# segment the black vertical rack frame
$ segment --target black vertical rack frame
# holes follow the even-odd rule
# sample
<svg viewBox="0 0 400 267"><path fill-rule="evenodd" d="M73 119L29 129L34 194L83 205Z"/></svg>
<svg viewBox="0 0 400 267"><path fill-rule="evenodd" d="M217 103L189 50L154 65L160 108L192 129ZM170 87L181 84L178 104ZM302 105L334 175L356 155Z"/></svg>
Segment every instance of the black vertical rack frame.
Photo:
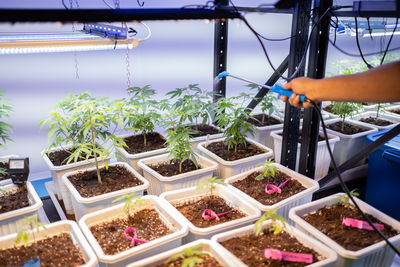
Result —
<svg viewBox="0 0 400 267"><path fill-rule="evenodd" d="M72 22L127 21L162 20L207 19L215 19L214 42L214 59L213 78L222 71L226 70L227 61L228 29L228 19L241 18L237 11L272 13L292 14L292 27L291 36L296 35L291 40L289 54L276 70L283 74L287 69L289 76L296 71L296 67L300 68L295 76L303 76L305 71L305 64L298 66L305 51L308 38L310 38L310 48L308 54L308 67L307 76L311 78L323 78L325 74L325 69L328 45L330 16L345 17L400 17L400 5L393 1L354 1L352 9L342 10L332 6L332 0L311 0L297 1L295 8L283 9L270 8L236 7L229 6L229 0L215 0L215 9L186 8L148 9L144 8L136 9L77 9L73 10L47 9L40 10L36 9L0 9L0 22L14 23L19 22L58 22L67 23ZM299 172L309 177L314 178L316 152L319 129L319 120L316 113L311 109L307 109L304 114L302 137L302 143L300 151ZM300 111L286 103L285 114L281 163L293 169L295 168L296 156L299 132ZM252 110L268 92L266 88L258 93L253 101L247 106ZM226 86L225 77L214 89L222 98L226 93ZM314 29L309 37L311 6L317 14L311 24ZM273 85L280 77L274 72L265 84ZM327 9L330 9L324 17L320 19Z"/></svg>

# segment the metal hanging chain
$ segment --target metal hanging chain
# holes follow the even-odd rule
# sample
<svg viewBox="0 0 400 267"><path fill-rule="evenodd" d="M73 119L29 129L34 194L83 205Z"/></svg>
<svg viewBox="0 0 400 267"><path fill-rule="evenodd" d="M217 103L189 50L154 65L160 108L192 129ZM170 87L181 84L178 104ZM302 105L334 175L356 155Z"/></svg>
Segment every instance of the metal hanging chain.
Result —
<svg viewBox="0 0 400 267"><path fill-rule="evenodd" d="M126 50L126 67L127 83L127 88L130 88L131 87L131 83L130 76L131 76L130 71L130 61L129 48L127 43Z"/></svg>
<svg viewBox="0 0 400 267"><path fill-rule="evenodd" d="M120 1L118 0L114 0L114 4L116 9L119 9L120 7Z"/></svg>

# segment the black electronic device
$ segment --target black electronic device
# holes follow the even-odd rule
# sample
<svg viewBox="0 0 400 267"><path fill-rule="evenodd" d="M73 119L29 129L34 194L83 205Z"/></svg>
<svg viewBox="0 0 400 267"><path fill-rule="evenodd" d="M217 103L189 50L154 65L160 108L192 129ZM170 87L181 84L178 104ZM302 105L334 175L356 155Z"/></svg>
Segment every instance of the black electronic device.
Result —
<svg viewBox="0 0 400 267"><path fill-rule="evenodd" d="M9 161L9 176L12 180L13 183L17 185L24 185L26 182L28 178L29 174L29 158L27 157L25 158L10 158Z"/></svg>

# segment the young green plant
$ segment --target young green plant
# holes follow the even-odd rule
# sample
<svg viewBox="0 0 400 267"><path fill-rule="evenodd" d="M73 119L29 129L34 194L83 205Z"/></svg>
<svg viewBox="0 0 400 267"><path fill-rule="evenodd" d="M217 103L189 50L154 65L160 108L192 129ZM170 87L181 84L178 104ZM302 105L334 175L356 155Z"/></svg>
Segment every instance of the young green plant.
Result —
<svg viewBox="0 0 400 267"><path fill-rule="evenodd" d="M170 257L165 263L169 263L179 259L182 259L181 267L194 267L198 264L201 264L204 260L198 256L203 256L208 255L201 250L202 246L201 244L185 249L185 250Z"/></svg>
<svg viewBox="0 0 400 267"><path fill-rule="evenodd" d="M267 113L268 116L270 116L275 112L277 111L277 98L269 91L261 100L258 106L260 106L262 113L262 118L261 123L264 124L265 122L266 117L265 113ZM259 85L255 84L248 84L247 87L249 87L251 90L256 89L260 92L261 88Z"/></svg>
<svg viewBox="0 0 400 267"><path fill-rule="evenodd" d="M245 104L251 97L247 94L243 93L238 96L227 98L219 98L216 103L215 107L216 113L216 122L220 128L225 128L224 132L225 142L229 151L232 147L236 153L239 145L244 145L245 147L247 143L246 140L247 134L254 136L254 125L248 122L252 117L250 116Z"/></svg>
<svg viewBox="0 0 400 267"><path fill-rule="evenodd" d="M11 124L8 123L4 121L4 117L5 118L9 117L12 110L9 100L3 97L5 90L0 90L0 148L5 150L6 146L6 142L11 141L12 141L10 135L12 128ZM7 175L7 170L4 168L0 168L0 174L4 176Z"/></svg>
<svg viewBox="0 0 400 267"><path fill-rule="evenodd" d="M45 225L41 222L38 220L38 216L39 215L35 214L34 215L26 217L23 220L19 227L21 230L18 231L15 241L18 245L22 240L25 246L27 246L29 239L29 233L25 230L27 225L31 231L32 238L34 243L36 243L36 239L35 232L39 233L40 227L46 229ZM34 251L34 259L38 258L38 250L36 246L32 246Z"/></svg>
<svg viewBox="0 0 400 267"><path fill-rule="evenodd" d="M274 163L272 159L267 159L265 162L265 163L257 165L257 167L262 166L264 167L260 174L254 178L257 180L262 180L269 177L275 177L275 176L278 171L278 169L274 166L271 164Z"/></svg>
<svg viewBox="0 0 400 267"><path fill-rule="evenodd" d="M278 234L284 229L287 222L283 217L278 214L276 210L271 210L264 213L259 220L257 220L255 224L253 229L257 237L261 232L263 224L263 222L267 220L267 219L271 219L272 221L271 226L269 229L269 231L273 232L274 235Z"/></svg>
<svg viewBox="0 0 400 267"><path fill-rule="evenodd" d="M146 201L139 196L135 196L135 194L134 192L130 194L125 194L113 200L112 203L123 201L124 201L124 211L128 218L128 219L135 213L135 209L139 206L144 204L145 202Z"/></svg>
<svg viewBox="0 0 400 267"><path fill-rule="evenodd" d="M226 184L223 180L216 177L211 177L213 178L208 178L206 182L199 184L196 188L196 192L202 189L206 189L209 193L211 195L213 195L213 190L215 190L217 184L219 184L225 186L226 186Z"/></svg>
<svg viewBox="0 0 400 267"><path fill-rule="evenodd" d="M350 197L345 193L343 193L331 202L332 205L340 203L347 204L349 203ZM360 194L357 191L356 193L357 189L353 189L350 193L352 196L359 197Z"/></svg>
<svg viewBox="0 0 400 267"><path fill-rule="evenodd" d="M338 115L342 120L341 128L342 132L344 130L345 120L347 117L352 116L357 113L361 111L363 107L361 103L351 102L333 102L332 110L334 114Z"/></svg>
<svg viewBox="0 0 400 267"><path fill-rule="evenodd" d="M147 144L147 135L153 133L156 125L160 122L161 116L157 107L160 103L152 98L156 95L156 91L149 86L151 85L147 85L143 87L133 87L127 89L130 95L130 99L127 100L128 106L124 112L125 120L125 130L132 130L135 132L139 132L143 137L143 141L145 147Z"/></svg>

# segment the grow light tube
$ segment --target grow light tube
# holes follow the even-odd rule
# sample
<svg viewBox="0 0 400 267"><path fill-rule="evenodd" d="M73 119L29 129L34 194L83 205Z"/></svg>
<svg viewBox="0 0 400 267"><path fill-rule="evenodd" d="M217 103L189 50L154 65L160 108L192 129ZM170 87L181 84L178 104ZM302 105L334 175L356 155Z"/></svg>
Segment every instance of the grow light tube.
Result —
<svg viewBox="0 0 400 267"><path fill-rule="evenodd" d="M12 34L0 35L0 54L23 54L32 53L55 52L91 51L94 50L121 49L126 49L127 47L130 49L137 47L140 40L136 38L119 39L117 40L106 38L96 35L84 33L53 34L49 33L44 33L42 34Z"/></svg>

